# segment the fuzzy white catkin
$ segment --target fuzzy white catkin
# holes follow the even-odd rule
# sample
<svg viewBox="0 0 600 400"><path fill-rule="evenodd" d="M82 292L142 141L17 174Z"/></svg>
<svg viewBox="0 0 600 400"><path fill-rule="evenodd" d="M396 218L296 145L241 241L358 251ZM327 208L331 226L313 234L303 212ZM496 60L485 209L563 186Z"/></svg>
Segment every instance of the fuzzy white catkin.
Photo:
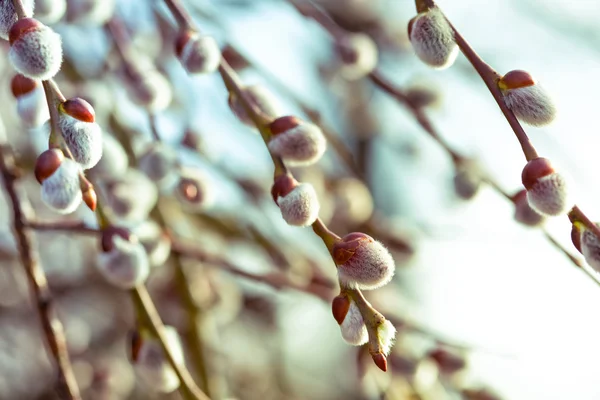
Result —
<svg viewBox="0 0 600 400"><path fill-rule="evenodd" d="M556 216L564 214L573 207L574 203L569 194L569 187L567 179L562 175L558 173L553 173L538 179L531 189L527 191L527 199L530 205L534 210L543 215Z"/></svg>
<svg viewBox="0 0 600 400"><path fill-rule="evenodd" d="M368 332L362 316L356 304L353 300L350 300L350 306L346 315L340 327L343 339L349 344L357 346L364 344L368 341Z"/></svg>
<svg viewBox="0 0 600 400"><path fill-rule="evenodd" d="M65 14L67 7L66 0L35 0L35 14L37 19L46 24L53 24L59 21Z"/></svg>
<svg viewBox="0 0 600 400"><path fill-rule="evenodd" d="M105 24L111 17L114 13L116 2L115 0L67 0L68 5L67 10L67 20L72 23L81 25L94 26L99 26Z"/></svg>
<svg viewBox="0 0 600 400"><path fill-rule="evenodd" d="M503 90L505 104L510 108L518 119L532 126L542 126L550 124L555 118L557 111L556 107L550 95L538 84L520 88Z"/></svg>
<svg viewBox="0 0 600 400"><path fill-rule="evenodd" d="M393 325L389 320L385 320L383 324L379 325L377 329L377 333L378 339L382 347L383 353L387 356L390 352L395 340L396 333L396 329Z"/></svg>
<svg viewBox="0 0 600 400"><path fill-rule="evenodd" d="M217 69L221 60L221 51L216 41L212 36L202 35L195 35L189 39L181 51L180 59L183 66L189 74L203 74L215 72Z"/></svg>
<svg viewBox="0 0 600 400"><path fill-rule="evenodd" d="M134 366L137 375L147 388L155 392L168 393L172 392L179 387L180 382L175 372L169 363L162 347L158 340L151 338L146 338L143 343L138 353ZM166 343L178 364L183 364L184 360L184 354L180 338L175 328L169 326L165 326L164 332L167 339Z"/></svg>
<svg viewBox="0 0 600 400"><path fill-rule="evenodd" d="M75 161L81 164L83 169L88 169L93 167L98 163L102 156L103 149L102 140L102 131L99 125L94 122L86 122L78 120L66 114L61 113L58 122L64 138L73 155Z"/></svg>
<svg viewBox="0 0 600 400"><path fill-rule="evenodd" d="M378 50L376 44L368 35L361 33L357 33L348 36L348 46L356 53L356 60L351 63L343 62L340 73L345 79L352 80L356 80L361 78L373 71L377 64L378 60Z"/></svg>
<svg viewBox="0 0 600 400"><path fill-rule="evenodd" d="M156 204L158 199L158 190L156 186L146 175L139 171L130 168L121 176L103 182L106 188L105 192L107 193L106 200L110 209L119 220L120 224L126 227L133 227L145 220L150 212Z"/></svg>
<svg viewBox="0 0 600 400"><path fill-rule="evenodd" d="M278 197L277 202L282 214L283 219L290 225L303 227L311 225L317 219L320 207L319 201L314 187L308 183L301 183L285 196Z"/></svg>
<svg viewBox="0 0 600 400"><path fill-rule="evenodd" d="M132 229L132 231L146 250L151 267L157 267L163 265L167 260L170 254L171 248L171 242L157 223L151 220L146 220Z"/></svg>
<svg viewBox="0 0 600 400"><path fill-rule="evenodd" d="M49 118L49 112L43 88L39 86L30 92L22 95L17 98L17 113L25 125L30 128L38 127L44 124Z"/></svg>
<svg viewBox="0 0 600 400"><path fill-rule="evenodd" d="M275 95L264 86L256 84L244 87L244 91L250 99L262 113L275 119L283 114L281 105ZM247 114L245 109L237 97L234 97L230 104L230 108L236 117L243 123L251 127L255 128L255 125L251 118Z"/></svg>
<svg viewBox="0 0 600 400"><path fill-rule="evenodd" d="M149 179L150 179L157 184L159 188L170 186L177 180L177 167L178 159L177 154L172 147L159 143L152 143L144 152L139 159L138 164L139 169L147 175Z"/></svg>
<svg viewBox="0 0 600 400"><path fill-rule="evenodd" d="M417 55L425 63L437 69L443 69L447 68L453 64L459 52L452 29L439 8L435 7L427 11L418 15L414 21L410 38L410 40Z"/></svg>
<svg viewBox="0 0 600 400"><path fill-rule="evenodd" d="M0 38L8 40L9 36L9 32L12 26L18 19L17 15L14 8L13 0L0 0ZM34 0L23 0L23 5L27 16L32 16L34 7Z"/></svg>
<svg viewBox="0 0 600 400"><path fill-rule="evenodd" d="M32 79L47 80L55 76L60 69L62 62L62 46L61 37L50 28L46 26L41 26L30 31L22 33L20 37L13 42L9 51L9 59L16 70L23 75Z"/></svg>
<svg viewBox="0 0 600 400"><path fill-rule="evenodd" d="M165 76L156 70L148 70L143 72L140 82L130 82L130 94L134 102L152 112L158 112L163 110L169 106L172 100L173 95L171 85Z"/></svg>
<svg viewBox="0 0 600 400"><path fill-rule="evenodd" d="M42 200L48 207L57 212L63 214L67 214L73 212L78 207L82 200L82 196L79 179L80 165L69 159L64 159L62 163L52 175L43 181L41 188L41 196Z"/></svg>
<svg viewBox="0 0 600 400"><path fill-rule="evenodd" d="M102 156L98 163L88 171L95 177L116 177L120 176L126 172L129 164L127 155L122 145L111 135L105 133L102 138Z"/></svg>
<svg viewBox="0 0 600 400"><path fill-rule="evenodd" d="M394 275L395 271L395 264L392 256L388 250L380 242L363 240L354 253L346 262L338 266L338 272L339 280L342 285L347 287L368 290L376 289L390 282Z"/></svg>
<svg viewBox="0 0 600 400"><path fill-rule="evenodd" d="M595 271L600 272L600 241L596 235L590 230L584 229L581 235L581 241L580 239L582 253L586 261ZM595 224L598 226L600 224Z"/></svg>
<svg viewBox="0 0 600 400"><path fill-rule="evenodd" d="M132 288L139 284L143 283L149 275L150 268L147 254L142 244L136 241L132 242L115 233L112 237L113 250L106 252L99 253L99 259L97 264L98 270L109 283L119 288L127 290Z"/></svg>
<svg viewBox="0 0 600 400"><path fill-rule="evenodd" d="M302 122L293 128L273 136L268 143L268 147L272 153L282 158L288 166L306 166L316 163L323 155L327 146L326 140L320 128L312 123Z"/></svg>

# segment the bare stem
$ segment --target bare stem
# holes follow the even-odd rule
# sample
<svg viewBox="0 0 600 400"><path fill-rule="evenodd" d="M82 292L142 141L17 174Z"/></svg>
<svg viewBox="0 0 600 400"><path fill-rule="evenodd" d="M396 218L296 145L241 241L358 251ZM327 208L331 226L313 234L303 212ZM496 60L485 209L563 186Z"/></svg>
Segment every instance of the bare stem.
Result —
<svg viewBox="0 0 600 400"><path fill-rule="evenodd" d="M53 299L44 273L39 263L38 256L34 249L32 237L26 226L25 221L29 220L33 212L30 205L25 202L23 194L19 195L19 190L15 185L17 177L14 158L8 147L0 143L0 172L3 178L6 191L12 204L13 226L20 256L28 281L36 303L44 334L51 353L58 367L60 392L63 398L70 399L82 399L79 390L72 368L67 349L63 325L57 316Z"/></svg>
<svg viewBox="0 0 600 400"><path fill-rule="evenodd" d="M40 231L64 231L74 233L79 233L92 234L97 235L102 233L102 230L97 228L86 225L83 221L47 221L32 220L24 222L24 224L27 228Z"/></svg>
<svg viewBox="0 0 600 400"><path fill-rule="evenodd" d="M16 13L18 17L18 19L27 18L28 16L23 5L22 0L12 0L13 2L14 8Z"/></svg>

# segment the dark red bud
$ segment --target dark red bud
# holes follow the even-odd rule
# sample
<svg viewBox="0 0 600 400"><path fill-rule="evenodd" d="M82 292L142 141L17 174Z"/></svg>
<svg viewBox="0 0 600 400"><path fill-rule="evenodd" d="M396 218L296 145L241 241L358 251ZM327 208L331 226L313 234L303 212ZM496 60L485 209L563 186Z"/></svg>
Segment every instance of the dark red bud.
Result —
<svg viewBox="0 0 600 400"><path fill-rule="evenodd" d="M375 240L370 236L360 232L353 232L343 237L341 241L336 242L333 247L333 258L336 265L341 265L345 263L353 256L356 251L358 247L363 245L365 241L369 242L373 242Z"/></svg>
<svg viewBox="0 0 600 400"><path fill-rule="evenodd" d="M33 18L23 18L14 23L11 28L9 32L9 40L10 46L24 34L30 31L38 29L44 26L41 22Z"/></svg>
<svg viewBox="0 0 600 400"><path fill-rule="evenodd" d="M193 38L197 37L197 33L193 31L189 30L184 30L186 31L180 31L176 39L175 44L175 53L177 57L181 57L183 50L189 41L195 39Z"/></svg>
<svg viewBox="0 0 600 400"><path fill-rule="evenodd" d="M246 60L244 56L240 54L237 50L229 45L226 45L222 51L222 57L234 70L238 71L248 67L249 65L248 61Z"/></svg>
<svg viewBox="0 0 600 400"><path fill-rule="evenodd" d="M11 91L14 97L17 98L22 95L29 93L37 87L38 83L37 81L26 77L20 74L17 74L12 78L11 83Z"/></svg>
<svg viewBox="0 0 600 400"><path fill-rule="evenodd" d="M132 232L125 228L118 227L114 226L111 226L103 230L101 240L101 247L104 252L109 252L114 248L113 241L113 236L118 235L124 239L130 241L134 241L135 237Z"/></svg>
<svg viewBox="0 0 600 400"><path fill-rule="evenodd" d="M75 97L77 98L71 98L60 104L59 109L63 112L72 117L80 121L91 123L95 122L95 111L93 107L85 100L81 98Z"/></svg>
<svg viewBox="0 0 600 400"><path fill-rule="evenodd" d="M276 204L279 197L284 197L288 194L297 186L298 186L298 182L289 174L283 174L285 175L280 175L275 178L271 191L272 197Z"/></svg>
<svg viewBox="0 0 600 400"><path fill-rule="evenodd" d="M350 300L346 295L340 294L333 299L332 304L332 312L335 319L340 326L342 324L348 312L350 305Z"/></svg>
<svg viewBox="0 0 600 400"><path fill-rule="evenodd" d="M296 127L301 124L301 120L294 116L285 116L275 119L269 126L269 128L273 136L287 131Z"/></svg>
<svg viewBox="0 0 600 400"><path fill-rule="evenodd" d="M514 89L526 87L535 85L535 81L533 77L527 72L522 70L513 70L504 75L498 82L498 86L503 90L508 89Z"/></svg>
<svg viewBox="0 0 600 400"><path fill-rule="evenodd" d="M547 176L555 172L555 171L551 164L550 160L541 157L532 160L527 163L522 172L522 182L524 186L529 191L539 179L543 177Z"/></svg>
<svg viewBox="0 0 600 400"><path fill-rule="evenodd" d="M581 237L582 231L578 224L572 224L571 237L572 242L576 249L581 253L582 253L581 246Z"/></svg>
<svg viewBox="0 0 600 400"><path fill-rule="evenodd" d="M183 198L187 201L191 203L198 203L202 201L202 193L198 185L198 181L188 178L181 178L178 184L177 189Z"/></svg>
<svg viewBox="0 0 600 400"><path fill-rule="evenodd" d="M137 329L129 331L128 337L129 336L128 340L129 348L128 355L132 363L137 362L140 351L143 343L143 339L141 333Z"/></svg>
<svg viewBox="0 0 600 400"><path fill-rule="evenodd" d="M182 139L181 143L183 146L196 151L200 149L202 144L201 140L199 135L193 132L188 130L189 131L186 131L183 138Z"/></svg>
<svg viewBox="0 0 600 400"><path fill-rule="evenodd" d="M340 56L342 61L347 64L354 64L359 60L359 55L356 49L352 44L352 42L348 39L341 39L335 43L335 49Z"/></svg>
<svg viewBox="0 0 600 400"><path fill-rule="evenodd" d="M436 348L430 352L428 356L435 361L439 368L442 373L451 374L456 372L462 369L467 365L464 359L458 355L441 348Z"/></svg>
<svg viewBox="0 0 600 400"><path fill-rule="evenodd" d="M65 157L61 150L57 149L49 149L40 154L40 155L37 159L34 170L34 174L37 180L40 184L57 170L62 163Z"/></svg>
<svg viewBox="0 0 600 400"><path fill-rule="evenodd" d="M387 360L384 354L380 353L371 354L371 355L374 362L377 366L379 368L386 373L387 369Z"/></svg>

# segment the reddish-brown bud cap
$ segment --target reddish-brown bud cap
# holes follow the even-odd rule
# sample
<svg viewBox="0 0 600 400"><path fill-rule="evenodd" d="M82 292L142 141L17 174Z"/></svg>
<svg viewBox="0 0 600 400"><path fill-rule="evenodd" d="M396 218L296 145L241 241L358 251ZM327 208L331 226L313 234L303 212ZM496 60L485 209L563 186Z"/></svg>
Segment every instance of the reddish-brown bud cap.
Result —
<svg viewBox="0 0 600 400"><path fill-rule="evenodd" d="M333 299L332 304L332 312L335 319L340 326L342 324L348 312L350 305L350 300L346 295L340 294Z"/></svg>
<svg viewBox="0 0 600 400"><path fill-rule="evenodd" d="M40 184L57 170L62 163L64 159L64 155L60 149L50 149L43 152L38 158L34 169L34 173L37 180Z"/></svg>
<svg viewBox="0 0 600 400"><path fill-rule="evenodd" d="M184 135L181 141L181 143L183 146L196 151L200 150L202 147L202 142L200 136L192 131L188 130L187 130Z"/></svg>
<svg viewBox="0 0 600 400"><path fill-rule="evenodd" d="M375 240L370 236L360 232L353 232L343 237L341 241L335 243L333 247L333 257L334 261L337 265L341 265L347 262L355 253L357 248L362 245L364 241L371 242Z"/></svg>
<svg viewBox="0 0 600 400"><path fill-rule="evenodd" d="M184 48L189 41L191 39L196 36L197 36L197 33L193 31L189 30L184 30L186 31L181 31L179 32L175 42L175 52L177 57L181 57Z"/></svg>
<svg viewBox="0 0 600 400"><path fill-rule="evenodd" d="M200 189L196 180L187 178L181 178L178 184L177 189L183 198L187 201L191 203L197 203L201 202L203 198L202 193Z"/></svg>
<svg viewBox="0 0 600 400"><path fill-rule="evenodd" d="M139 354L141 348L143 343L143 339L141 333L136 329L130 331L128 335L128 340L129 348L128 355L132 363L137 362Z"/></svg>
<svg viewBox="0 0 600 400"><path fill-rule="evenodd" d="M301 120L294 116L285 116L275 119L269 126L269 128L273 136L287 131L296 127L301 124Z"/></svg>
<svg viewBox="0 0 600 400"><path fill-rule="evenodd" d="M111 226L103 230L101 238L101 247L104 252L110 252L113 248L113 235L117 235L121 236L125 240L131 241L135 239L135 237L132 232L125 228L118 227L114 226Z"/></svg>
<svg viewBox="0 0 600 400"><path fill-rule="evenodd" d="M11 45L25 33L39 28L45 26L40 22L33 18L23 18L14 23L11 28L9 32L9 42Z"/></svg>
<svg viewBox="0 0 600 400"><path fill-rule="evenodd" d="M533 77L527 72L522 70L513 70L504 75L498 82L499 88L504 90L509 89L514 89L526 87L535 85L535 81Z"/></svg>
<svg viewBox="0 0 600 400"><path fill-rule="evenodd" d="M242 55L235 49L229 45L226 45L222 51L222 57L233 69L237 71L245 68L249 66L248 62L243 55Z"/></svg>
<svg viewBox="0 0 600 400"><path fill-rule="evenodd" d="M387 369L387 360L384 354L380 353L371 354L371 355L374 362L377 366L379 368L386 373Z"/></svg>
<svg viewBox="0 0 600 400"><path fill-rule="evenodd" d="M550 160L541 157L532 160L527 163L522 172L522 182L524 186L529 191L537 181L541 178L549 175L555 172L555 171L551 164Z"/></svg>
<svg viewBox="0 0 600 400"><path fill-rule="evenodd" d="M292 176L288 174L284 174L276 177L273 185L271 191L272 196L274 201L277 203L278 197L284 197L292 191L298 185L298 181L295 180Z"/></svg>
<svg viewBox="0 0 600 400"><path fill-rule="evenodd" d="M60 104L59 109L63 112L72 117L80 121L91 123L95 122L95 111L93 107L85 100L81 98L77 97L75 98L71 98Z"/></svg>
<svg viewBox="0 0 600 400"><path fill-rule="evenodd" d="M464 368L466 364L465 360L457 354L452 353L444 349L440 348L436 348L429 353L429 357L435 361L439 368L442 373L451 374L456 372Z"/></svg>
<svg viewBox="0 0 600 400"><path fill-rule="evenodd" d="M20 74L17 74L12 78L11 83L11 91L14 97L17 98L22 95L29 93L37 87L38 83L37 81L26 77Z"/></svg>
<svg viewBox="0 0 600 400"><path fill-rule="evenodd" d="M582 232L578 224L574 223L572 224L571 237L572 243L579 252L582 253L581 244L581 234Z"/></svg>
<svg viewBox="0 0 600 400"><path fill-rule="evenodd" d="M356 49L348 39L341 39L335 43L335 49L339 55L342 61L347 64L353 64L357 62L359 58L358 52Z"/></svg>
<svg viewBox="0 0 600 400"><path fill-rule="evenodd" d="M97 195L94 188L92 187L91 187L86 190L82 192L82 198L84 202L92 212L96 210L97 202Z"/></svg>

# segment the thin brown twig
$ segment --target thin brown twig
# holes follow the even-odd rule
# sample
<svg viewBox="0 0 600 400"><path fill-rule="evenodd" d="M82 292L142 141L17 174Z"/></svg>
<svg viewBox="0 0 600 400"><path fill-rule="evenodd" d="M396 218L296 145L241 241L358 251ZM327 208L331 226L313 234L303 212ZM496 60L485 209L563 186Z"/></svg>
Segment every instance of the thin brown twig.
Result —
<svg viewBox="0 0 600 400"><path fill-rule="evenodd" d="M26 198L16 185L17 176L14 158L7 145L0 143L0 172L3 178L5 189L12 204L13 226L20 256L38 311L46 341L58 368L58 377L61 397L69 399L81 399L80 393L68 354L63 325L56 315L56 310L46 277L40 265L37 252L34 250L33 239L25 223L33 213L31 206L23 200Z"/></svg>

